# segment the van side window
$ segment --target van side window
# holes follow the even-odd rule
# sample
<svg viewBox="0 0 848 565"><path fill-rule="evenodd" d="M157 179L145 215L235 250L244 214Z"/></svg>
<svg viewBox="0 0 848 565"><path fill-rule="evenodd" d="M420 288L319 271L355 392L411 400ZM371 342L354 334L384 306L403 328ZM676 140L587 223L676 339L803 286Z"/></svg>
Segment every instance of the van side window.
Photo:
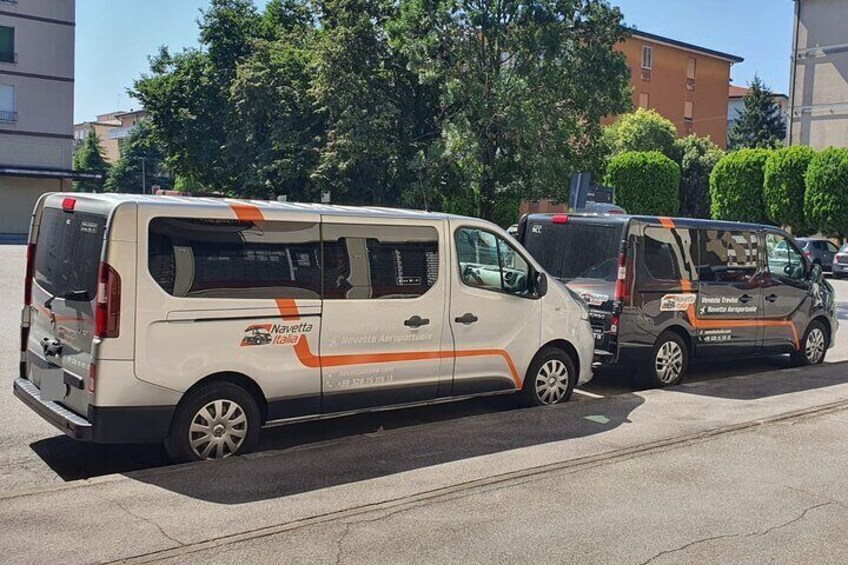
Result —
<svg viewBox="0 0 848 565"><path fill-rule="evenodd" d="M354 225L350 224L323 224L324 299L393 299L416 298L423 295L437 283L439 274L438 233L434 227Z"/></svg>
<svg viewBox="0 0 848 565"><path fill-rule="evenodd" d="M772 275L778 278L799 281L805 279L805 270L804 261L801 254L794 246L790 244L787 238L777 233L766 233L765 240L767 255L767 263L769 271Z"/></svg>
<svg viewBox="0 0 848 565"><path fill-rule="evenodd" d="M749 282L755 275L758 268L758 236L752 232L717 230L699 230L699 256L698 273L701 281L708 282Z"/></svg>
<svg viewBox="0 0 848 565"><path fill-rule="evenodd" d="M319 229L316 223L282 222L250 222L178 218L155 218L149 224L148 266L151 276L163 290L176 297L254 299L275 298L320 298Z"/></svg>
<svg viewBox="0 0 848 565"><path fill-rule="evenodd" d="M672 281L689 280L691 276L692 243L694 232L686 229L668 229L647 227L643 241L644 265L647 276L655 281Z"/></svg>
<svg viewBox="0 0 848 565"><path fill-rule="evenodd" d="M525 259L506 241L492 233L474 228L462 228L455 231L460 276L464 284L488 290L520 295L527 295L530 289L529 278L529 266Z"/></svg>

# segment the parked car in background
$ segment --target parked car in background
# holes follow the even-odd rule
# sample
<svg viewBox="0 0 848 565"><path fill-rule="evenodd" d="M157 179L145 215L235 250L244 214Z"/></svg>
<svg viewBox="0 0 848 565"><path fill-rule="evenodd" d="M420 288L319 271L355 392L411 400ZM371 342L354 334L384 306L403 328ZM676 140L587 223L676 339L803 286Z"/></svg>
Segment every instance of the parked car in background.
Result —
<svg viewBox="0 0 848 565"><path fill-rule="evenodd" d="M479 219L407 210L115 194L51 194L39 199L31 224L21 332L21 366L13 391L24 403L72 438L103 443L163 442L174 460L218 459L246 451L257 442L260 427L375 409L442 402L462 397L516 393L524 405L554 405L568 400L575 385L590 380L595 347L587 307L577 296L548 276L537 262L498 227Z"/></svg>
<svg viewBox="0 0 848 565"><path fill-rule="evenodd" d="M795 238L799 245L805 256L809 259L811 263L821 265L825 272L831 272L835 256L839 249L834 243L829 240L821 238Z"/></svg>
<svg viewBox="0 0 848 565"><path fill-rule="evenodd" d="M848 244L844 244L835 255L832 264L832 272L834 278L840 279L848 275Z"/></svg>

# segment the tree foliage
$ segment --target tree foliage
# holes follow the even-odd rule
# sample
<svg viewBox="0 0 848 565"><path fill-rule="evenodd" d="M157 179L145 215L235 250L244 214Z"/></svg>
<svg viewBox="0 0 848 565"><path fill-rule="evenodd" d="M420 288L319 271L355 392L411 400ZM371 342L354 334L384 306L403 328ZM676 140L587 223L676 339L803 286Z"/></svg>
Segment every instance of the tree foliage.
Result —
<svg viewBox="0 0 848 565"><path fill-rule="evenodd" d="M804 202L806 218L812 228L829 235L834 235L844 239L848 232L848 148L829 148L815 155L809 165L806 175L806 184L807 188Z"/></svg>
<svg viewBox="0 0 848 565"><path fill-rule="evenodd" d="M715 166L724 155L723 151L708 138L691 135L676 141L674 153L679 156L681 172L681 215L697 218L709 218L711 212L709 187L710 183L710 176Z"/></svg>
<svg viewBox="0 0 848 565"><path fill-rule="evenodd" d="M147 120L141 120L125 140L121 149L121 157L111 170L105 186L107 191L113 192L136 193L151 192L153 186L157 185L164 189L170 189L173 185L171 177L165 165L164 155L159 146L153 130Z"/></svg>
<svg viewBox="0 0 848 565"><path fill-rule="evenodd" d="M605 183L615 189L615 202L630 214L673 215L678 213L680 206L680 190L681 174L680 167L673 161L658 151L651 152L625 152L612 157L608 167Z"/></svg>
<svg viewBox="0 0 848 565"><path fill-rule="evenodd" d="M768 149L780 147L784 142L786 135L786 125L778 105L769 89L759 77L757 75L749 86L749 91L743 99L744 107L738 115L734 127L729 136L729 145L731 149L748 148L764 148Z"/></svg>
<svg viewBox="0 0 848 565"><path fill-rule="evenodd" d="M767 220L763 199L764 168L770 152L762 149L743 149L727 154L717 163L711 174L710 182L711 211L713 219L747 222L763 222Z"/></svg>
<svg viewBox="0 0 848 565"><path fill-rule="evenodd" d="M658 151L670 158L677 160L679 156L675 146L677 139L677 130L673 122L665 118L653 109L638 108L635 112L625 114L620 117L612 124L604 128L604 139L612 154L616 154L629 151Z"/></svg>
<svg viewBox="0 0 848 565"><path fill-rule="evenodd" d="M92 173L100 173L105 177L109 170L109 166L104 157L100 139L95 130L92 127L88 132L83 144L76 152L73 157L73 170L78 171ZM96 192L102 189L103 185L103 181L92 180L74 181L74 190L84 192Z"/></svg>
<svg viewBox="0 0 848 565"><path fill-rule="evenodd" d="M763 196L767 214L770 219L780 225L787 226L792 226L794 234L798 235L806 231L804 204L806 189L805 176L810 163L817 153L811 148L806 146L794 146L777 150L772 153L766 162L764 172L764 189Z"/></svg>

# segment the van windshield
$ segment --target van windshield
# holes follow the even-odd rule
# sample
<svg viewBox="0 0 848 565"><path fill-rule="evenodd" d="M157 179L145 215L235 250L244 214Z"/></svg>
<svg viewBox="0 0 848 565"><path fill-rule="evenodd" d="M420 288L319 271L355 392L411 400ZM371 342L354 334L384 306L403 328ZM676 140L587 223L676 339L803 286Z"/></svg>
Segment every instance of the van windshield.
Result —
<svg viewBox="0 0 848 565"><path fill-rule="evenodd" d="M527 228L524 244L527 249L552 276L564 281L580 278L587 278L614 281L617 275L617 261L623 230L623 224L617 222L613 224L585 223L578 221L572 221L566 224L540 223L531 223Z"/></svg>
<svg viewBox="0 0 848 565"><path fill-rule="evenodd" d="M73 296L77 299L93 300L96 292L97 280L106 220L104 216L82 212L67 212L54 208L44 208L36 246L34 281L51 295L61 298L67 298Z"/></svg>

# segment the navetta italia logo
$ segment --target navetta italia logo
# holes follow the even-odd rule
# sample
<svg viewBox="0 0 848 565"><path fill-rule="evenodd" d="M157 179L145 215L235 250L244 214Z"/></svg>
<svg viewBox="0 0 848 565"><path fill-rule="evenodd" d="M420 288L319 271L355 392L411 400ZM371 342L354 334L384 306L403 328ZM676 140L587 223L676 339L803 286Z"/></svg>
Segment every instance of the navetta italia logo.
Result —
<svg viewBox="0 0 848 565"><path fill-rule="evenodd" d="M311 332L313 328L313 324L303 321L292 324L256 324L248 326L244 331L240 346L243 347L269 345L287 345L296 343L301 335L307 334Z"/></svg>

